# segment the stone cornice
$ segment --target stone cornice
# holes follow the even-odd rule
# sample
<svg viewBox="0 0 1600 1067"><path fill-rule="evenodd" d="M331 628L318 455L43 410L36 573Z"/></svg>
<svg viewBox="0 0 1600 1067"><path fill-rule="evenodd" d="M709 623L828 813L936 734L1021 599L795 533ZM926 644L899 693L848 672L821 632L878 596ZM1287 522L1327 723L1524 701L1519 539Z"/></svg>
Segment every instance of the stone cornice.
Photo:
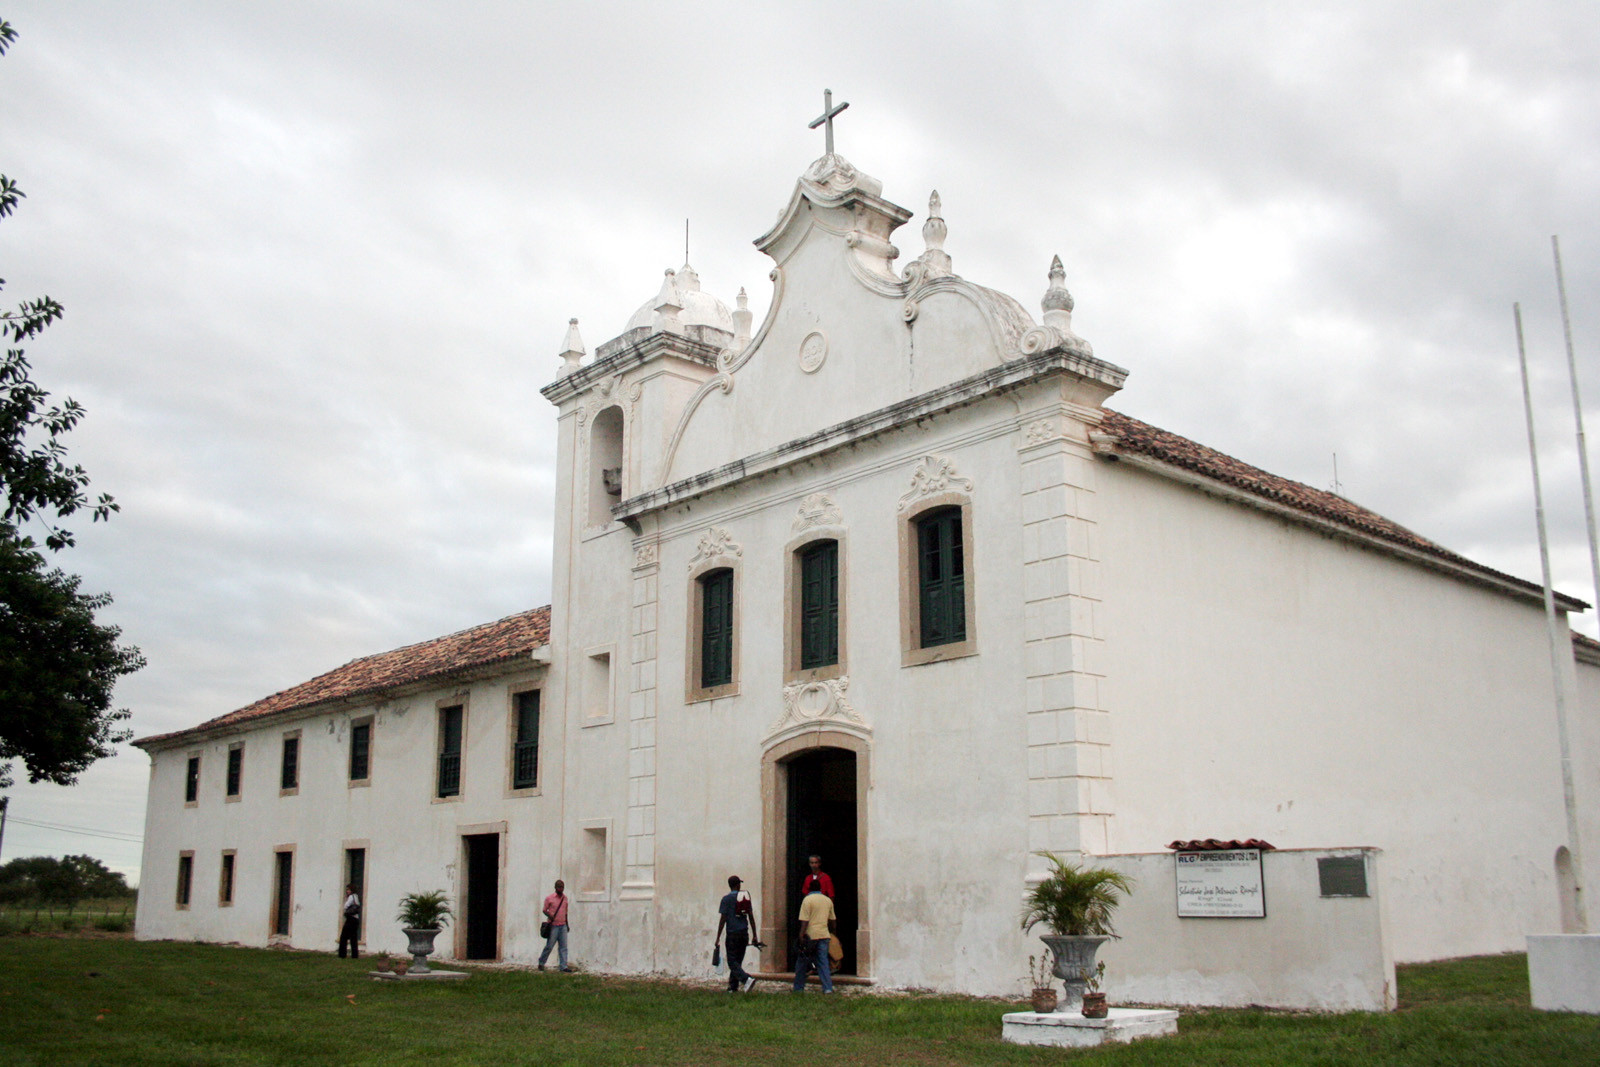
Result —
<svg viewBox="0 0 1600 1067"><path fill-rule="evenodd" d="M1111 364L1068 351L1056 350L1010 361L992 369L852 419L622 501L610 509L615 519L630 523L647 514L819 456L917 420L942 413L1008 392L1051 376L1063 374L1103 385L1108 393L1121 387L1128 372Z"/></svg>
<svg viewBox="0 0 1600 1067"><path fill-rule="evenodd" d="M582 393L599 381L612 375L625 372L662 356L673 356L716 369L719 355L724 351L723 346L706 342L681 334L659 332L648 335L637 341L613 348L615 341L600 346L600 355L591 363L543 387L539 392L553 404L558 405ZM703 327L688 327L700 331Z"/></svg>

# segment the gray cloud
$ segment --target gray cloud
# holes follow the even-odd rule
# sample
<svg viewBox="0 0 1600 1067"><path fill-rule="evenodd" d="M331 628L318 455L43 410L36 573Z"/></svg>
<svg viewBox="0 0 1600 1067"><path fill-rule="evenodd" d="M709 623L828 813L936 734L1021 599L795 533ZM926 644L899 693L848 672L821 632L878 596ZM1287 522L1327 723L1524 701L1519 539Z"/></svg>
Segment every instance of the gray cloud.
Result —
<svg viewBox="0 0 1600 1067"><path fill-rule="evenodd" d="M1066 260L1080 328L1101 355L1133 371L1115 406L1285 475L1326 487L1335 451L1346 495L1491 566L1538 577L1509 303L1525 304L1559 585L1586 598L1590 587L1547 237L1562 233L1591 425L1597 426L1600 127L1599 13L1591 4L1065 5L580 5L376 3L122 4L30 0L7 12L22 37L1 65L0 165L30 196L4 227L7 296L56 295L69 316L30 349L43 382L89 406L72 453L125 508L62 561L118 600L109 613L152 661L120 689L140 734L189 726L358 656L500 616L548 599L554 415L536 390L552 378L567 317L577 315L591 347L615 333L679 258L685 216L703 283L726 300L745 285L759 314L768 297L767 262L752 248L821 142L806 128L826 84L853 105L839 123L839 149L917 212L940 189L958 271L1036 306L1052 253ZM77 789L18 788L12 811L42 821L139 832L146 762L136 751L95 767ZM88 850L132 871L137 848L12 825L6 855ZM899 237L909 256L921 250L915 221Z"/></svg>

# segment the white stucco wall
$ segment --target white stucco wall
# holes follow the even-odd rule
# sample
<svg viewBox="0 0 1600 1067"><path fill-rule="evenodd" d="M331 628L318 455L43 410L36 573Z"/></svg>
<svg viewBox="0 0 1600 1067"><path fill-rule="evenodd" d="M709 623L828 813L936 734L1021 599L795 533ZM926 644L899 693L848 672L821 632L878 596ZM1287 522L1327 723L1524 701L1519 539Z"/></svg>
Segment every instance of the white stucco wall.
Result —
<svg viewBox="0 0 1600 1067"><path fill-rule="evenodd" d="M1115 850L1156 850L1176 837L1261 838L1285 849L1364 844L1381 848L1395 954L1400 961L1515 950L1528 930L1559 929L1553 858L1565 835L1549 654L1541 606L1400 561L1124 465L1101 463L1104 576L1108 590L1102 622L1116 757ZM1596 754L1592 744L1578 761L1586 833L1595 840Z"/></svg>
<svg viewBox="0 0 1600 1067"><path fill-rule="evenodd" d="M1394 961L1388 949L1381 870L1383 857L1373 850L1278 850L1261 855L1265 918L1178 918L1173 853L1114 855L1095 861L1132 877L1135 888L1116 913L1118 939L1103 944L1098 955L1108 966L1104 985L1114 1002L1220 1006L1258 1006L1327 1011L1383 1011L1396 1004ZM1317 861L1333 857L1363 857L1367 870L1368 897L1322 897Z"/></svg>
<svg viewBox="0 0 1600 1067"><path fill-rule="evenodd" d="M393 919L399 897L406 892L443 888L460 904L462 830L492 832L492 824L506 824L501 925L509 955L536 941L537 905L527 899L538 886L558 876L560 759L551 759L549 749L560 737L560 720L542 722L541 795L508 797L508 688L536 682L540 672L524 667L513 675L422 691L375 706L360 705L153 753L137 924L140 939L177 938L263 945L269 943L275 848L295 847L292 923L287 943L295 947L333 950L341 923L346 843L365 842L366 858L365 936L369 951L401 952L406 942ZM467 702L460 797L434 801L439 699ZM349 724L373 714L371 785L352 787L348 781ZM280 797L281 740L286 731L301 730L299 793ZM227 747L242 738L245 744L241 796L236 802L224 799ZM177 861L182 850L194 850L191 902L187 911L176 907ZM221 853L235 849L235 901L230 907L218 905ZM201 780L196 806L183 803L187 758L201 753ZM439 938L440 950L450 953L453 933Z"/></svg>

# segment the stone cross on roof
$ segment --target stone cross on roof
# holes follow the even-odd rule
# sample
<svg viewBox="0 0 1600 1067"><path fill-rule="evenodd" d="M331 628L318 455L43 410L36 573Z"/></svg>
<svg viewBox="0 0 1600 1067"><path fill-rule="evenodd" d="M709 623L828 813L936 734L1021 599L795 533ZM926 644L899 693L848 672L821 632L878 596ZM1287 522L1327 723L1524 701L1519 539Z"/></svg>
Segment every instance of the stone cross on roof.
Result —
<svg viewBox="0 0 1600 1067"><path fill-rule="evenodd" d="M822 115L809 123L808 128L813 129L825 124L825 155L834 155L833 124L833 118L839 114L849 106L848 102L842 103L835 107L832 103L832 96L831 89L826 89L824 111Z"/></svg>

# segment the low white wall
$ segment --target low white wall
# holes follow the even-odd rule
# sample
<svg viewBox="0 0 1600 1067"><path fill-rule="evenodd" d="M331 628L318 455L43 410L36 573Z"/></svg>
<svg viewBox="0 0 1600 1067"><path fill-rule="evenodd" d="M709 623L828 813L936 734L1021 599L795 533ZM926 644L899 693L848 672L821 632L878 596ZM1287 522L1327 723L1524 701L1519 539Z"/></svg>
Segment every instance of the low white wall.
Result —
<svg viewBox="0 0 1600 1067"><path fill-rule="evenodd" d="M1135 890L1118 909L1115 926L1121 937L1102 946L1099 957L1106 962L1106 988L1113 1002L1208 1006L1261 1006L1332 1011L1392 1009L1395 1005L1394 964L1386 933L1376 848L1275 850L1262 855L1266 918L1178 918L1173 853L1111 855L1093 860L1137 879ZM1365 860L1369 897L1321 897L1317 859L1361 855Z"/></svg>
<svg viewBox="0 0 1600 1067"><path fill-rule="evenodd" d="M1532 1005L1535 1009L1600 1014L1600 934L1527 935L1529 976Z"/></svg>

